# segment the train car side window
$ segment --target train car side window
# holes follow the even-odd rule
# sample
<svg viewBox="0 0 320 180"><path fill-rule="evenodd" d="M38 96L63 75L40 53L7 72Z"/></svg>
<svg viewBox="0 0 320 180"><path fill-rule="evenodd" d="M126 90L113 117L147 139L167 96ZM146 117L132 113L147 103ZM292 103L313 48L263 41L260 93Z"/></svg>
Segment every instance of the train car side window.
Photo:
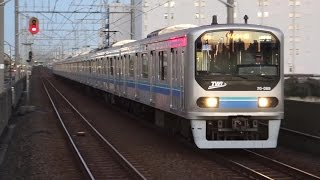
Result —
<svg viewBox="0 0 320 180"><path fill-rule="evenodd" d="M142 64L141 62L142 66L142 77L144 78L148 78L148 73L149 61L147 53L143 53L142 55L141 53Z"/></svg>
<svg viewBox="0 0 320 180"><path fill-rule="evenodd" d="M165 81L167 78L167 69L168 63L167 65L168 61L167 63L168 57L168 55L166 51L160 51L159 54L159 65L160 69L159 67L160 73L159 71L160 75L160 80L161 80Z"/></svg>

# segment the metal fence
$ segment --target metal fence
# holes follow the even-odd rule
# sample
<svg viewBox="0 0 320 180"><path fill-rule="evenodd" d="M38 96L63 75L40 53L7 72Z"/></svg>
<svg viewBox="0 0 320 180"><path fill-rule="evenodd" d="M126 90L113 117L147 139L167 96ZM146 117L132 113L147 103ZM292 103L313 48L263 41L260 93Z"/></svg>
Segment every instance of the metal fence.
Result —
<svg viewBox="0 0 320 180"><path fill-rule="evenodd" d="M11 87L7 87L4 93L0 94L0 136L7 125L12 113L12 110L17 106L21 96L23 92L26 88L26 77L24 77L19 80Z"/></svg>

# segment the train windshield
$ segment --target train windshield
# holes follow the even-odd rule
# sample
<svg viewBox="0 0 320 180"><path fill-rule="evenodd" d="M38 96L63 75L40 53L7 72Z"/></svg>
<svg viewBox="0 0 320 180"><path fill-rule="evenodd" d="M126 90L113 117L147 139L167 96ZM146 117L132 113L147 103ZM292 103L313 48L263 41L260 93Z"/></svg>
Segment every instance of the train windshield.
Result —
<svg viewBox="0 0 320 180"><path fill-rule="evenodd" d="M244 77L247 79L261 77L271 78L274 77L278 77L280 72L279 65L280 67L280 41L272 34L267 32L257 31L229 30L231 31L217 31L207 32L198 38L195 43L196 49L196 76L205 76Z"/></svg>

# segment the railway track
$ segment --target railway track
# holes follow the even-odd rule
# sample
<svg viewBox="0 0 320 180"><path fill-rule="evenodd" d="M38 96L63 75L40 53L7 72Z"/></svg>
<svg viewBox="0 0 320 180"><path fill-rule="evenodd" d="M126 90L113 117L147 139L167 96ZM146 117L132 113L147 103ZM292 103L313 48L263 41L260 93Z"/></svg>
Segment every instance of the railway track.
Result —
<svg viewBox="0 0 320 180"><path fill-rule="evenodd" d="M287 128L283 127L280 127L280 130L284 132L289 133L303 137L308 138L312 140L318 141L319 143L320 139L320 136L318 136L306 133L301 132ZM267 126L267 124L263 123L258 123L264 126Z"/></svg>
<svg viewBox="0 0 320 180"><path fill-rule="evenodd" d="M300 169L268 157L262 155L252 151L243 149L245 150L241 150L233 151L235 150L227 151L229 150L220 151L213 153L205 153L215 160L217 160L221 163L227 166L237 172L246 176L251 179L269 179L267 180L274 179L320 179L320 177L316 175L307 172Z"/></svg>
<svg viewBox="0 0 320 180"><path fill-rule="evenodd" d="M48 79L43 79L42 82L44 88L58 118L61 124L74 153L81 165L83 172L88 179L147 179L138 171L136 167L132 164L93 127L90 123L63 95Z"/></svg>

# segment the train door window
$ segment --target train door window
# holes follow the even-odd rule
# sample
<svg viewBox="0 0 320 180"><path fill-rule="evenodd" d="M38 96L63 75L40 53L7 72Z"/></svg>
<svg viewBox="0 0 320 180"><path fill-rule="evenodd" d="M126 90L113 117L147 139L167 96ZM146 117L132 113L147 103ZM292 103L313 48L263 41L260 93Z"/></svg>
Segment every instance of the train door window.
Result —
<svg viewBox="0 0 320 180"><path fill-rule="evenodd" d="M103 67L103 58L100 58L99 64L100 74L102 75L104 70Z"/></svg>
<svg viewBox="0 0 320 180"><path fill-rule="evenodd" d="M95 73L98 74L98 70L99 60L97 58L95 61Z"/></svg>
<svg viewBox="0 0 320 180"><path fill-rule="evenodd" d="M127 57L125 54L123 57L122 70L124 78L127 74L127 70L126 72L127 67L126 69L127 65L126 57Z"/></svg>
<svg viewBox="0 0 320 180"><path fill-rule="evenodd" d="M82 70L84 74L86 71L85 67L86 69L86 66L85 61L82 61Z"/></svg>
<svg viewBox="0 0 320 180"><path fill-rule="evenodd" d="M94 67L95 69L95 65L94 61L96 61L92 59L91 61L90 59L91 67L91 73L93 74L95 72Z"/></svg>
<svg viewBox="0 0 320 180"><path fill-rule="evenodd" d="M107 75L110 75L110 58L108 56L107 61Z"/></svg>
<svg viewBox="0 0 320 180"><path fill-rule="evenodd" d="M120 75L121 75L122 71L121 72L122 62L122 57L119 56L117 59L118 59L117 68L117 74Z"/></svg>
<svg viewBox="0 0 320 180"><path fill-rule="evenodd" d="M86 66L86 73L89 73L89 61L87 61L85 62Z"/></svg>
<svg viewBox="0 0 320 180"><path fill-rule="evenodd" d="M96 59L96 74L100 74L99 63L100 65L99 59Z"/></svg>
<svg viewBox="0 0 320 180"><path fill-rule="evenodd" d="M94 66L94 60L92 60L94 59L90 60L91 68L91 73L93 74L95 70L94 69L95 64Z"/></svg>
<svg viewBox="0 0 320 180"><path fill-rule="evenodd" d="M178 48L175 52L175 60L174 58L175 62L175 67L174 67L176 72L175 73L175 79L178 79L180 68L179 63L180 65L179 56L179 52Z"/></svg>
<svg viewBox="0 0 320 180"><path fill-rule="evenodd" d="M94 75L96 72L96 63L97 65L96 60L95 58L93 61L92 59L92 71Z"/></svg>
<svg viewBox="0 0 320 180"><path fill-rule="evenodd" d="M154 68L156 53L155 55L155 51L151 51L150 53L149 64L149 73L151 77L151 79L150 77L151 80L154 75L155 69L154 71L155 66Z"/></svg>
<svg viewBox="0 0 320 180"><path fill-rule="evenodd" d="M130 77L134 77L134 61L133 56L129 56L129 75Z"/></svg>
<svg viewBox="0 0 320 180"><path fill-rule="evenodd" d="M109 65L109 59L107 56L105 60L106 62L105 61L106 71L106 75L109 75L110 69L110 65L109 67L110 63Z"/></svg>
<svg viewBox="0 0 320 180"><path fill-rule="evenodd" d="M110 67L110 75L113 75L114 73L113 60L113 58L111 58L109 59Z"/></svg>
<svg viewBox="0 0 320 180"><path fill-rule="evenodd" d="M144 54L141 54L142 65L141 69L142 67L142 77L144 78L148 78L148 73L149 61L147 53L142 53Z"/></svg>
<svg viewBox="0 0 320 180"><path fill-rule="evenodd" d="M137 52L135 55L135 67L138 67L134 69L135 71L135 76L138 75L139 75L140 71L139 64L140 60L139 59L139 55Z"/></svg>
<svg viewBox="0 0 320 180"><path fill-rule="evenodd" d="M107 71L107 63L106 58L103 58L102 62L103 74L106 75Z"/></svg>
<svg viewBox="0 0 320 180"><path fill-rule="evenodd" d="M165 80L167 79L167 75L168 59L168 55L166 51L160 51L159 54L159 67L160 73L159 71L160 76L160 80L166 81Z"/></svg>
<svg viewBox="0 0 320 180"><path fill-rule="evenodd" d="M172 62L171 60L172 64L171 62L172 66L171 64L172 74L172 79L176 79L177 70L176 68L177 60L176 56L177 57L176 53L176 49L171 49L171 56Z"/></svg>
<svg viewBox="0 0 320 180"><path fill-rule="evenodd" d="M118 70L119 58L118 57L114 57L114 75L117 75L118 74Z"/></svg>
<svg viewBox="0 0 320 180"><path fill-rule="evenodd" d="M97 73L99 76L101 72L100 63L100 59L97 59Z"/></svg>

